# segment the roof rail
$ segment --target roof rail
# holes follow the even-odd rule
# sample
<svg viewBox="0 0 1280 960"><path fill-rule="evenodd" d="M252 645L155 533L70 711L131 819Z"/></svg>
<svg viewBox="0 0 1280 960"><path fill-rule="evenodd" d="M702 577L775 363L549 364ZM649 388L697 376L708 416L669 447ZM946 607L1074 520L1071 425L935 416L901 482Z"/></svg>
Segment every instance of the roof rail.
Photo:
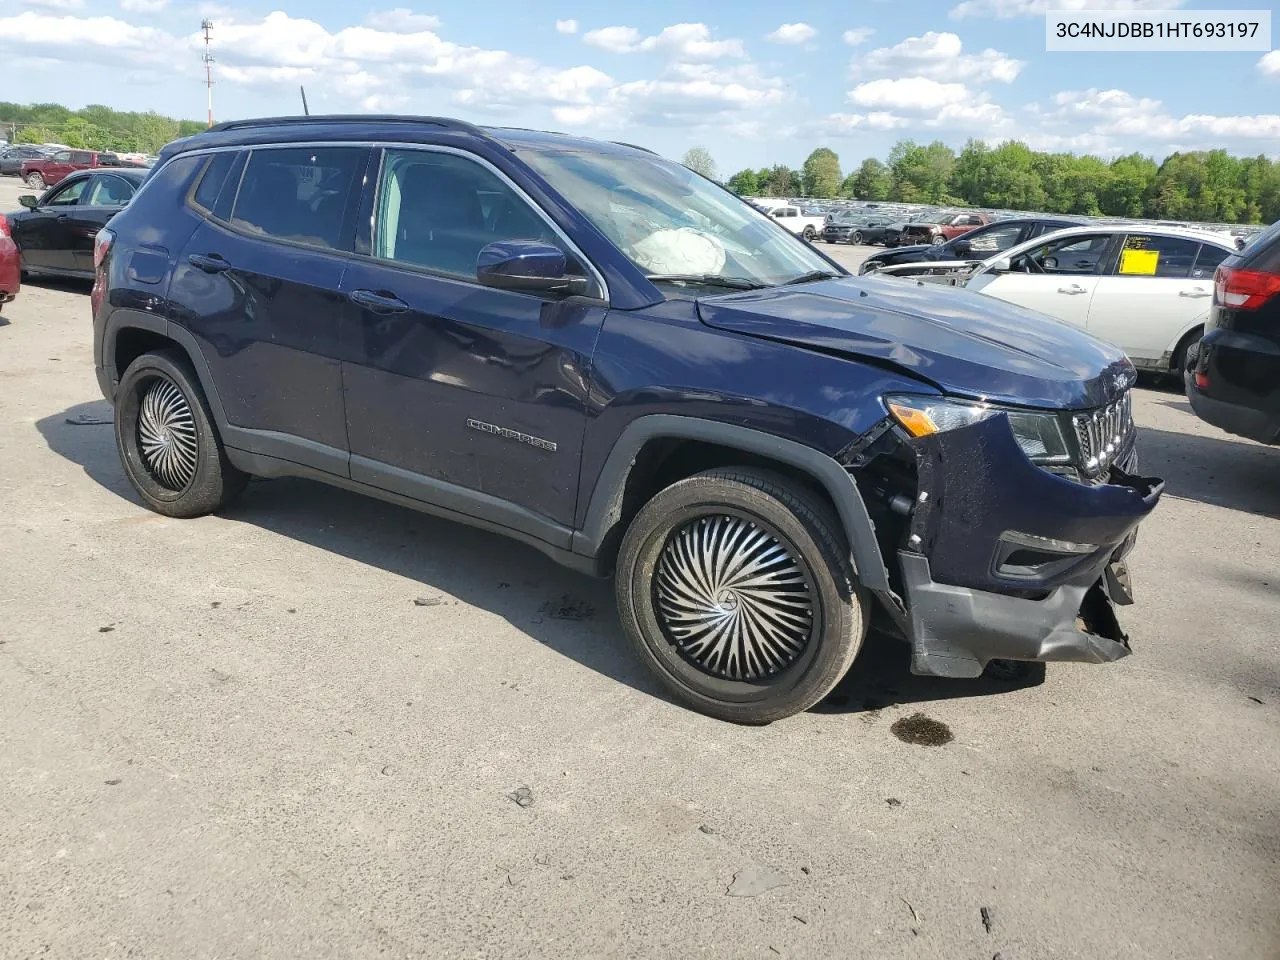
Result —
<svg viewBox="0 0 1280 960"><path fill-rule="evenodd" d="M657 152L649 148L634 144L622 141L612 141L617 145L639 150L657 156Z"/></svg>
<svg viewBox="0 0 1280 960"><path fill-rule="evenodd" d="M430 124L443 128L485 137L489 136L482 128L466 122L449 118L427 116L360 114L338 114L334 115L296 115L277 117L254 118L222 122L209 128L209 132L220 132L265 127L299 124L391 123L416 124Z"/></svg>

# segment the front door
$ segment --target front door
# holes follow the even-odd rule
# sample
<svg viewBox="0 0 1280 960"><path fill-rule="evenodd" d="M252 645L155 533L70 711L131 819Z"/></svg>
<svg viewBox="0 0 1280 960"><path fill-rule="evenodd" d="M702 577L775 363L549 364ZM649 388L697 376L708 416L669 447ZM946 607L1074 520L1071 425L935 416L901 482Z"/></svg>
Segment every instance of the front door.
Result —
<svg viewBox="0 0 1280 960"><path fill-rule="evenodd" d="M1183 333L1208 313L1213 293L1213 268L1195 277L1196 260L1202 244L1192 238L1131 233L1105 276L1101 278L1091 307L1088 326L1090 332L1121 347L1131 359L1143 366L1158 365Z"/></svg>
<svg viewBox="0 0 1280 960"><path fill-rule="evenodd" d="M1062 238L1023 252L1012 259L1010 271L998 274L980 274L970 286L984 293L1043 313L1082 328L1087 326L1090 306L1113 239L1112 234L1090 234Z"/></svg>
<svg viewBox="0 0 1280 960"><path fill-rule="evenodd" d="M14 239L21 249L24 269L72 272L76 270L70 222L78 204L84 199L89 182L87 177L78 177L50 189L41 197L37 208L21 217Z"/></svg>
<svg viewBox="0 0 1280 960"><path fill-rule="evenodd" d="M349 302L345 312L343 369L352 478L469 513L483 499L485 515L537 535L548 522L567 526L573 519L592 350L606 310L600 299L492 289L476 282L476 258L485 245L501 240L534 239L558 245L582 268L567 240L520 190L484 160L455 151L426 148L385 150L377 179L371 257L355 259L346 272L341 289Z"/></svg>
<svg viewBox="0 0 1280 960"><path fill-rule="evenodd" d="M197 339L211 371L230 424L253 432L230 438L227 442L345 476L347 451L339 355L342 300L338 290L348 260L355 210L369 151L364 147L276 148L254 148L247 161L237 193L222 221L222 200L201 221L180 255L169 288L174 320L185 325ZM226 168L212 163L202 176L226 175ZM196 203L203 186L196 185Z"/></svg>

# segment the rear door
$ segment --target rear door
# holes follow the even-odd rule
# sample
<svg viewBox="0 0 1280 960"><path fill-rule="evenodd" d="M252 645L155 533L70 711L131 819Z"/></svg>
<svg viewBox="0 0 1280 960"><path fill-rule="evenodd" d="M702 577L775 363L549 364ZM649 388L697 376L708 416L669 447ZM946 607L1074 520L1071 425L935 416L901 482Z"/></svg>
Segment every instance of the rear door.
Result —
<svg viewBox="0 0 1280 960"><path fill-rule="evenodd" d="M419 499L471 513L484 498L486 517L547 540L548 521L563 528L572 523L586 410L590 357L607 308L600 299L488 288L476 282L476 257L488 243L531 238L559 246L580 273L587 269L569 240L515 184L492 165L469 153L426 147L386 150L368 190L377 197L359 217L362 230L372 217L375 224L367 256L356 257L344 276L344 368L352 478Z"/></svg>
<svg viewBox="0 0 1280 960"><path fill-rule="evenodd" d="M14 232L14 240L21 249L24 268L62 272L76 271L71 228L72 219L88 188L89 179L86 175L65 181L45 192L36 209L22 215Z"/></svg>
<svg viewBox="0 0 1280 960"><path fill-rule="evenodd" d="M338 289L348 258L360 185L370 150L360 146L290 147L255 147L243 163L229 154L213 154L204 173L191 190L186 203L205 214L179 256L169 290L176 318L195 335L215 380L228 421L245 431L228 442L344 476L347 472L347 443L339 358L339 333L343 305ZM205 188L204 177L224 181Z"/></svg>
<svg viewBox="0 0 1280 960"><path fill-rule="evenodd" d="M69 211L64 224L71 253L73 269L92 275L94 240L98 231L131 200L135 189L134 185L124 177L111 174L97 174L89 178L89 184L77 205Z"/></svg>
<svg viewBox="0 0 1280 960"><path fill-rule="evenodd" d="M1100 232L1074 235L1049 242L1026 251L1012 258L1011 270L998 274L981 274L968 284L970 288L1049 315L1082 328L1088 325L1090 303L1094 295L1109 252L1116 239L1115 234Z"/></svg>
<svg viewBox="0 0 1280 960"><path fill-rule="evenodd" d="M1166 366L1166 354L1184 333L1207 315L1213 295L1212 272L1202 277L1191 276L1202 243L1192 238L1142 233L1128 233L1117 255L1112 258L1105 275L1101 277L1090 307L1088 326L1090 332L1120 347L1139 366Z"/></svg>

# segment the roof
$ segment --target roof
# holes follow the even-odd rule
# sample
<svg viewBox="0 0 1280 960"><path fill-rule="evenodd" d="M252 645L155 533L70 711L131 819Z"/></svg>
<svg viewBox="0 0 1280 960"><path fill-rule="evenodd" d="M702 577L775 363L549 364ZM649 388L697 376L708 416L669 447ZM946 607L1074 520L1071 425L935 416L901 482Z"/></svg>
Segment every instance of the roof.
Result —
<svg viewBox="0 0 1280 960"><path fill-rule="evenodd" d="M1042 241L1058 237L1081 233L1114 232L1124 232L1147 236L1153 235L1171 237L1179 237L1199 242L1210 242L1229 248L1233 246L1233 239L1228 233L1169 226L1169 227L1129 222L1105 221L1099 222L1095 221L1066 228L1043 235L1035 239Z"/></svg>

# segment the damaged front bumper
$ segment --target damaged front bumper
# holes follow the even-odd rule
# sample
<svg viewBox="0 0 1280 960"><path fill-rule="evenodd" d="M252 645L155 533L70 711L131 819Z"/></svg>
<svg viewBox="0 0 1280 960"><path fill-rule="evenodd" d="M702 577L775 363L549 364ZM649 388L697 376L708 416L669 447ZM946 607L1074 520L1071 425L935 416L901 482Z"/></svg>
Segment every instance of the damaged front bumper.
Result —
<svg viewBox="0 0 1280 960"><path fill-rule="evenodd" d="M949 677L976 677L992 659L1043 661L1110 662L1129 654L1128 638L1121 629L1112 605L1132 602L1125 558L1133 545L1139 523L1153 510L1163 491L1163 481L1139 477L1113 466L1106 483L1091 485L1056 475L1031 463L1020 450L1003 416L910 442L916 455L919 488L908 518L906 542L897 555L904 606L902 620L912 647L912 672ZM1137 459L1130 449L1121 460L1132 470Z"/></svg>

